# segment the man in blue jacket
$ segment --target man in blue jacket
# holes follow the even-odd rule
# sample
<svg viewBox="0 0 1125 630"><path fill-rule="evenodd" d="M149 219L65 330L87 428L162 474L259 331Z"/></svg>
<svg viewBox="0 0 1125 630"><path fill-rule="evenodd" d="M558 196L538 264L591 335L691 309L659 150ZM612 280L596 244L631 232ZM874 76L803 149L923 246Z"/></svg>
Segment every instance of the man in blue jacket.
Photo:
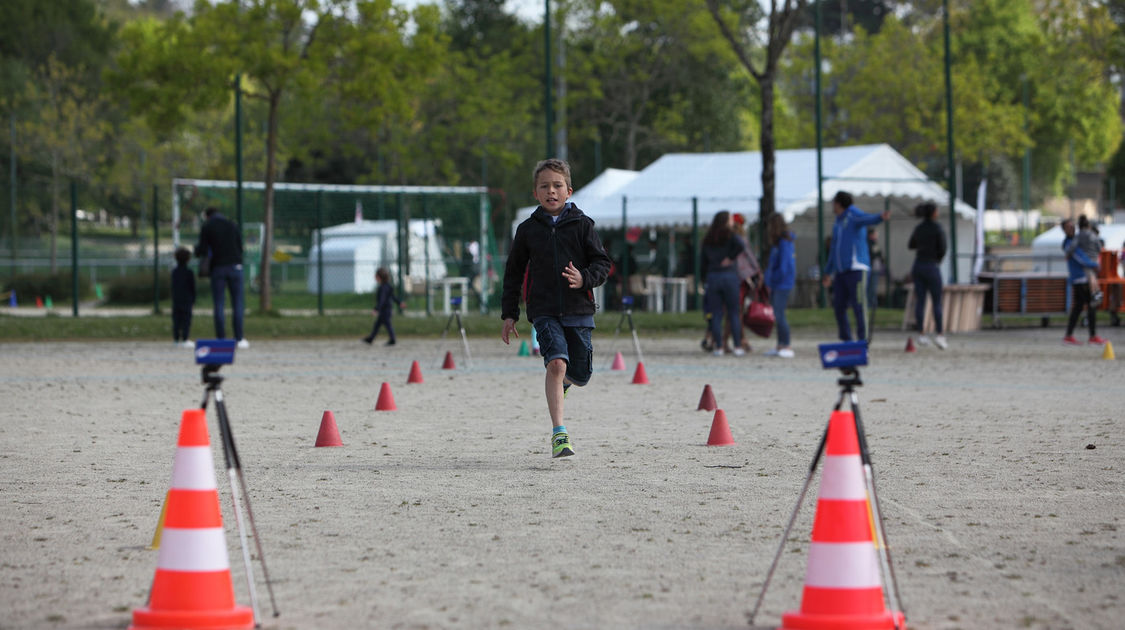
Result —
<svg viewBox="0 0 1125 630"><path fill-rule="evenodd" d="M833 209L836 216L828 259L824 272L823 283L825 287L833 286L833 306L838 326L838 333L840 341L851 341L852 337L846 309L851 306L855 313L857 338L862 341L868 337L866 295L867 274L870 270L870 259L866 236L867 227L878 224L890 217L889 209L882 214L866 213L855 207L852 196L848 192L838 191L833 200Z"/></svg>
<svg viewBox="0 0 1125 630"><path fill-rule="evenodd" d="M1104 345L1107 341L1096 334L1096 303L1092 300L1086 269L1098 270L1098 263L1092 260L1078 247L1070 247L1076 238L1074 222L1070 219L1065 219L1061 225L1065 235L1062 247L1067 253L1068 278L1072 289L1072 300L1067 329L1063 341L1064 345L1083 345L1073 335L1075 329L1083 308L1087 309L1089 336L1088 342L1093 345Z"/></svg>

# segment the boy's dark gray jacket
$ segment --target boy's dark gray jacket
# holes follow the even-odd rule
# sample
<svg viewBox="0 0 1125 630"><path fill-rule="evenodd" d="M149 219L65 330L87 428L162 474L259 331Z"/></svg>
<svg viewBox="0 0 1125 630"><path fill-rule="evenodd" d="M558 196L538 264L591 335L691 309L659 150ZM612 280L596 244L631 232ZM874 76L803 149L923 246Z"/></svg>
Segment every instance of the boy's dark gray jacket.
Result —
<svg viewBox="0 0 1125 630"><path fill-rule="evenodd" d="M526 220L517 227L507 262L503 283L501 319L519 320L519 300L526 269L527 273L526 297L528 321L533 321L540 316L593 315L596 310L592 289L603 284L607 277L612 263L594 229L594 222L575 205L571 204L556 224L541 206ZM580 271L583 283L579 289L570 289L562 273L570 261Z"/></svg>

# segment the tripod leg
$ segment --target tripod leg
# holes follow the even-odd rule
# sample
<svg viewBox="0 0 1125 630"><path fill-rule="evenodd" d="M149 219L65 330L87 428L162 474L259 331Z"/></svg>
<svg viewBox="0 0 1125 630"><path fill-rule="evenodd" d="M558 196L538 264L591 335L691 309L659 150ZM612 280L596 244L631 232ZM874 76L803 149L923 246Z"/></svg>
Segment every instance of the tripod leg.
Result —
<svg viewBox="0 0 1125 630"><path fill-rule="evenodd" d="M253 614L255 621L255 627L259 625L260 616L250 554L240 507L239 494L240 487L237 482L236 471L239 467L237 453L234 447L221 390L215 389L215 402L218 415L221 438L223 443L224 457L230 484L233 510L238 530Z"/></svg>
<svg viewBox="0 0 1125 630"><path fill-rule="evenodd" d="M778 548L776 552L754 607L748 619L749 625L753 626L755 618L762 604L767 590L780 559L786 542L791 532L812 480L826 444L828 429L826 425L810 465L809 470L795 506L789 519Z"/></svg>
<svg viewBox="0 0 1125 630"><path fill-rule="evenodd" d="M627 315L623 313L617 324L614 334L612 338L607 356L609 357L603 369L608 369L615 355L615 351L618 338Z"/></svg>
<svg viewBox="0 0 1125 630"><path fill-rule="evenodd" d="M892 612L895 629L899 630L899 625L897 612L903 612L901 605L901 599L886 537L885 524L883 520L876 490L873 469L859 409L858 397L854 391L850 393L850 402L853 413L862 458L866 487L875 527L876 534L878 538L875 542L882 567L890 586L887 593L889 606Z"/></svg>
<svg viewBox="0 0 1125 630"><path fill-rule="evenodd" d="M471 355L468 342L467 341L467 336L461 319L459 310L454 312L457 322L465 354L467 367L471 367Z"/></svg>
<svg viewBox="0 0 1125 630"><path fill-rule="evenodd" d="M634 346L635 351L639 362L643 362L643 356L640 348L638 336L633 322L631 310L627 310L626 312Z"/></svg>

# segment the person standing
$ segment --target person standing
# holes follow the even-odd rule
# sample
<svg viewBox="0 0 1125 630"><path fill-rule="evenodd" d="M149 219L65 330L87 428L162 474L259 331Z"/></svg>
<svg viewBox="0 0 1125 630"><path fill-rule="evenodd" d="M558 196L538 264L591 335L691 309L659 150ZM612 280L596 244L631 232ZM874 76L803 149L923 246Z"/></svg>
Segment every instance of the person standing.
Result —
<svg viewBox="0 0 1125 630"><path fill-rule="evenodd" d="M741 323L739 319L740 279L735 261L744 250L742 243L733 233L731 212L721 211L715 214L711 225L702 242L702 273L705 283L705 307L708 314L711 337L714 342L713 354L721 357L724 353L722 342L723 323L724 313L730 320L735 356L743 356Z"/></svg>
<svg viewBox="0 0 1125 630"><path fill-rule="evenodd" d="M769 220L768 231L771 247L765 280L766 284L770 291L770 299L774 314L777 333L777 344L776 348L766 352L766 356L775 356L783 358L794 358L794 353L790 346L790 329L787 321L786 310L790 295L796 281L796 258L794 242L795 236L789 229L783 216L779 213L774 213Z"/></svg>
<svg viewBox="0 0 1125 630"><path fill-rule="evenodd" d="M838 336L841 341L851 341L852 337L847 315L848 307L853 309L856 321L856 335L859 340L867 340L869 321L866 311L866 284L870 261L867 244L866 229L889 218L890 210L880 214L865 213L855 206L852 195L840 190L833 198L833 210L836 216L831 237L829 254L822 281L824 287L833 287L833 306L838 326Z"/></svg>
<svg viewBox="0 0 1125 630"><path fill-rule="evenodd" d="M185 347L195 347L189 338L191 325L192 310L196 297L195 275L188 265L192 256L191 251L181 246L175 251L174 256L177 265L171 273L172 318L174 342Z"/></svg>
<svg viewBox="0 0 1125 630"><path fill-rule="evenodd" d="M564 398L570 385L585 386L592 375L593 357L592 334L596 309L592 290L606 281L611 263L594 228L594 221L568 200L573 192L569 164L557 158L539 161L533 172L533 195L539 205L529 218L519 225L513 238L505 270L501 300L502 341L508 345L510 336L519 337L515 327L520 314L519 301L522 286L526 276L526 313L534 328L546 369L545 392L549 414L553 426L551 439L552 457L572 456L575 452L564 423Z"/></svg>
<svg viewBox="0 0 1125 630"><path fill-rule="evenodd" d="M1072 290L1071 308L1066 333L1063 339L1064 345L1082 345L1073 335L1079 318L1083 309L1087 309L1087 318L1089 333L1088 343L1094 345L1104 345L1107 341L1096 334L1096 304L1092 299L1087 273L1091 269L1097 270L1098 263L1087 256L1081 247L1075 247L1073 242L1077 240L1073 219L1067 219L1061 224L1065 237L1061 247L1066 253L1069 283Z"/></svg>
<svg viewBox="0 0 1125 630"><path fill-rule="evenodd" d="M371 333L361 340L370 345L373 341L381 327L385 326L388 332L389 339L385 346L392 346L396 344L396 338L392 323L393 307L397 305L401 310L402 304L395 297L389 269L381 267L377 269L375 276L378 285L375 295L375 305L374 312L376 319Z"/></svg>
<svg viewBox="0 0 1125 630"><path fill-rule="evenodd" d="M214 207L208 207L203 212L205 220L200 231L199 241L195 248L195 256L202 258L210 257L210 272L215 334L217 338L225 338L225 293L228 287L231 295L233 332L239 348L248 348L249 344L243 334L244 305L243 290L243 239L238 225L224 216Z"/></svg>
<svg viewBox="0 0 1125 630"><path fill-rule="evenodd" d="M757 257L750 245L746 235L747 230L745 216L740 213L733 213L732 218L732 230L735 238L739 240L744 249L735 260L736 269L740 280L739 291L739 316L736 321L727 320L724 326L724 349L733 350L729 345L731 335L730 330L731 326L738 326L742 328L742 349L747 352L752 351L746 339L743 317L749 304L747 297L751 296L761 281L761 270Z"/></svg>
<svg viewBox="0 0 1125 630"><path fill-rule="evenodd" d="M908 248L917 251L911 273L914 285L914 300L915 328L918 334L918 344L929 345L930 340L924 333L924 323L926 296L930 298L935 327L933 342L941 350L947 349L947 342L943 334L943 285L940 264L946 252L946 238L943 230L936 220L937 216L937 206L932 202L925 202L916 207L916 214L923 219L914 229L908 243Z"/></svg>

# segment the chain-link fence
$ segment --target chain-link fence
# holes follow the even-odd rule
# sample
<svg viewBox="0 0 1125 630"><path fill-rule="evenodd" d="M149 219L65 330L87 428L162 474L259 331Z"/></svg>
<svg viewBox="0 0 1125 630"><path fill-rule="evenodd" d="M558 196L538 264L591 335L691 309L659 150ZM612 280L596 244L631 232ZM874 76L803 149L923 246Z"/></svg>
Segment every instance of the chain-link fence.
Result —
<svg viewBox="0 0 1125 630"><path fill-rule="evenodd" d="M397 295L414 311L445 312L450 298L463 298L462 308L484 311L498 304L501 264L491 223L491 202L486 189L457 187L323 186L281 183L275 188L273 245L269 256L261 256L264 239L264 185L244 181L240 204L234 181L176 180L170 189L157 187L124 203L92 185L66 182L55 199L49 181L22 185L0 248L9 260L0 269L0 296L19 306L69 307L77 294L78 303L160 310L170 309L170 276L177 247L194 248L205 208L212 206L243 227L246 304L256 311L263 278L262 261L268 260L272 307L279 310L315 312L372 308L376 269L384 266L391 273ZM198 278L196 307L210 305L210 292L206 278Z"/></svg>

